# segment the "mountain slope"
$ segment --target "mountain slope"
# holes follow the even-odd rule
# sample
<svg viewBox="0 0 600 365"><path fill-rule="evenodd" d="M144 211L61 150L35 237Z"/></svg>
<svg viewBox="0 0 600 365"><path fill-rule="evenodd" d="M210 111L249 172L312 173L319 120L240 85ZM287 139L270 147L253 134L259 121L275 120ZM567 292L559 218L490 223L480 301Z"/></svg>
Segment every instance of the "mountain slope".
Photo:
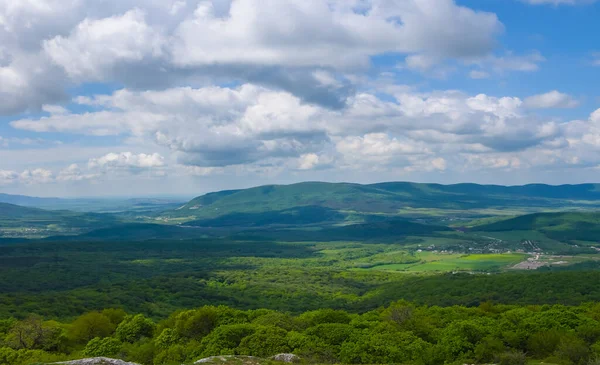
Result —
<svg viewBox="0 0 600 365"><path fill-rule="evenodd" d="M578 240L585 241L600 241L600 213L570 212L566 213L539 213L522 216L474 227L471 229L475 231L494 232L519 231L537 231L542 233L551 238L562 241Z"/></svg>
<svg viewBox="0 0 600 365"><path fill-rule="evenodd" d="M323 207L315 206L301 206L294 208L280 211L250 212L240 212L227 214L214 218L193 221L185 223L186 226L205 227L254 227L277 226L306 225L343 222L347 216L335 210Z"/></svg>
<svg viewBox="0 0 600 365"><path fill-rule="evenodd" d="M600 207L600 185L592 184L555 186L546 185L506 186L467 184L448 185L395 182L366 185L343 183L306 182L292 185L270 185L241 190L233 190L207 194L192 200L177 210L168 212L167 215L183 217L213 218L234 213L252 213L272 211L282 211L301 206L317 206L337 210L368 213L396 214L400 209L413 208L458 209L483 209L492 207L563 208L582 206Z"/></svg>

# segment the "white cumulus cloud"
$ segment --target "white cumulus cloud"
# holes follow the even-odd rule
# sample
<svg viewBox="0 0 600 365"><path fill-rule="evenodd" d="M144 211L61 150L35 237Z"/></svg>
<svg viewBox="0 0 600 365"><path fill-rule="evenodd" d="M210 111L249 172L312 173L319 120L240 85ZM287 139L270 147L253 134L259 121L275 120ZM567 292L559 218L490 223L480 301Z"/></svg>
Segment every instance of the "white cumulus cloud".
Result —
<svg viewBox="0 0 600 365"><path fill-rule="evenodd" d="M149 154L139 153L141 154L136 154L129 152L123 152L119 153L110 153L98 158L89 159L88 166L91 169L99 168L118 169L122 168L129 169L144 169L160 167L164 166L164 158L157 153Z"/></svg>
<svg viewBox="0 0 600 365"><path fill-rule="evenodd" d="M554 90L543 94L535 95L529 97L524 100L524 105L529 108L534 109L564 108L574 108L578 106L579 102L569 95L558 91Z"/></svg>
<svg viewBox="0 0 600 365"><path fill-rule="evenodd" d="M344 107L347 99L353 95L355 87L344 75L368 68L372 57L382 54L426 55L431 58L468 60L487 57L495 49L497 36L505 29L495 14L458 6L454 0L226 0L166 0L162 1L128 0L108 0L101 2L93 0L0 0L0 114L14 114L26 111L38 111L43 105L66 102L69 88L90 82L119 83L131 88L153 89L194 84L218 84L242 81L289 92L304 101L336 109ZM325 73L336 83L323 83Z"/></svg>
<svg viewBox="0 0 600 365"><path fill-rule="evenodd" d="M58 36L43 42L43 49L53 62L62 67L71 78L82 80L103 80L110 77L115 68L121 64L140 64L149 59L157 59L162 57L164 40L158 30L154 29L145 22L145 15L140 9L134 9L123 14L96 20L86 18L74 29L68 37Z"/></svg>

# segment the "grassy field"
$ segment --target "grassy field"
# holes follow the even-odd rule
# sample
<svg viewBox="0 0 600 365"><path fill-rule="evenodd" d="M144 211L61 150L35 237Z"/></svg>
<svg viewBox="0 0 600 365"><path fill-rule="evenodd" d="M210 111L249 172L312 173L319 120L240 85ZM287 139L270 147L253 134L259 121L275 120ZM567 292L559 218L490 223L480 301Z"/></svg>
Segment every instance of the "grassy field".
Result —
<svg viewBox="0 0 600 365"><path fill-rule="evenodd" d="M443 272L460 271L496 271L507 268L526 259L528 256L524 254L475 254L471 255L455 254L446 254L428 253L420 253L416 255L421 261L415 263L399 264L380 265L369 268L369 270L390 271L400 271L414 273Z"/></svg>

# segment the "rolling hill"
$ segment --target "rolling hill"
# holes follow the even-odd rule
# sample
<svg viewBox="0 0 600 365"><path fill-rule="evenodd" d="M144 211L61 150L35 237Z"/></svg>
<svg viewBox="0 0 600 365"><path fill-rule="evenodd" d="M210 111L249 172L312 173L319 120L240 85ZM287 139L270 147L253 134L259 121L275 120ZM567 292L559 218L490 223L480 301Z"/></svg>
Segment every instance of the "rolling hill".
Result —
<svg viewBox="0 0 600 365"><path fill-rule="evenodd" d="M581 207L590 208L600 208L600 185L594 184L551 186L538 184L522 186L506 186L467 184L448 185L395 182L366 185L343 183L306 182L292 185L270 185L241 190L234 190L211 193L198 197L176 210L166 212L165 215L177 217L196 217L200 219L208 219L240 213L252 213L284 211L300 207L315 206L345 212L372 214L396 215L399 210L410 208L443 209L453 210L499 208L521 208L536 211Z"/></svg>
<svg viewBox="0 0 600 365"><path fill-rule="evenodd" d="M119 219L111 215L95 213L81 213L69 211L50 211L36 208L26 207L4 203L0 203L0 235L3 237L24 237L28 236L41 237L61 233L77 234L102 227L110 226L118 223Z"/></svg>
<svg viewBox="0 0 600 365"><path fill-rule="evenodd" d="M190 221L185 223L186 226L205 227L221 228L224 227L253 227L276 226L301 225L307 225L343 222L348 216L332 209L318 206L301 206L293 208L279 211L251 212L239 212L227 214L213 218Z"/></svg>
<svg viewBox="0 0 600 365"><path fill-rule="evenodd" d="M521 216L488 224L473 227L472 230L476 231L493 232L522 231L537 231L542 233L548 237L560 241L581 241L596 242L600 241L600 213L590 212L568 212L564 213L539 213Z"/></svg>

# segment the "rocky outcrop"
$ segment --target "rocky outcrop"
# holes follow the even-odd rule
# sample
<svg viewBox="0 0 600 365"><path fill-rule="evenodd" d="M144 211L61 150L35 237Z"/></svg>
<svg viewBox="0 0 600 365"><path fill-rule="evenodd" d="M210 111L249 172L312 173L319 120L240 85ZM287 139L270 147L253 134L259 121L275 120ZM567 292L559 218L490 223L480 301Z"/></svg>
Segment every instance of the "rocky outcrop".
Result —
<svg viewBox="0 0 600 365"><path fill-rule="evenodd" d="M219 356L214 356L201 359L196 361L194 364L222 364L233 363L247 365L259 365L264 364L265 360L257 357L251 356L229 355L223 355Z"/></svg>
<svg viewBox="0 0 600 365"><path fill-rule="evenodd" d="M121 360L102 357L97 357L95 358L90 358L61 362L54 363L54 364L75 365L140 365L132 362L128 362Z"/></svg>
<svg viewBox="0 0 600 365"><path fill-rule="evenodd" d="M225 365L229 364L242 365L259 365L272 364L274 361L288 363L299 363L301 359L296 355L288 353L281 353L266 359L252 356L230 355L213 356L198 360L193 364L202 365Z"/></svg>
<svg viewBox="0 0 600 365"><path fill-rule="evenodd" d="M301 359L297 355L289 353L281 353L271 357L272 360L281 362L290 363L296 363L300 362Z"/></svg>

